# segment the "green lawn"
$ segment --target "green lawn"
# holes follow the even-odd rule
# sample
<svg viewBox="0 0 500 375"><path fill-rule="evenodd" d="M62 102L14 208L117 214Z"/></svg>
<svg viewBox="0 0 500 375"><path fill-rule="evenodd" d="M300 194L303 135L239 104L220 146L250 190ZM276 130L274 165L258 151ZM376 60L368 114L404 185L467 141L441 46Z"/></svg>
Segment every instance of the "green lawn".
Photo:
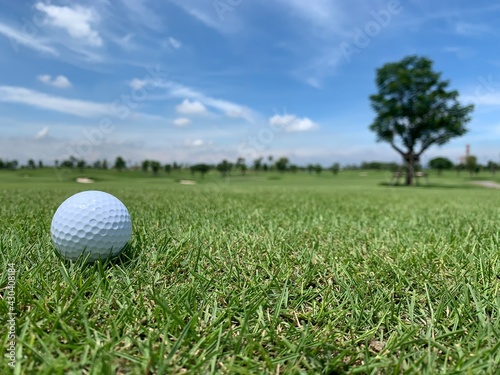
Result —
<svg viewBox="0 0 500 375"><path fill-rule="evenodd" d="M63 175L61 182L52 170L0 172L0 253L2 268L0 287L5 296L8 264L15 266L16 358L15 374L160 374L164 373L283 374L315 373L332 374L443 373L494 374L500 371L500 191L470 186L465 175L457 177L451 172L442 177L431 176L430 186L408 188L385 186L391 174L370 172L364 177L355 172L317 175L284 175L266 173L232 176L225 180L212 173L193 186L179 184L177 180L193 178L187 173L153 177L140 172L113 172L91 171ZM86 189L104 190L118 197L128 208L133 220L133 237L128 250L112 263L87 265L64 263L54 253L49 230L52 215L65 198ZM5 357L9 348L6 298L0 300L1 343L0 356ZM93 185L80 185L72 182L76 174L97 179ZM12 373L7 360L0 361L0 374Z"/></svg>

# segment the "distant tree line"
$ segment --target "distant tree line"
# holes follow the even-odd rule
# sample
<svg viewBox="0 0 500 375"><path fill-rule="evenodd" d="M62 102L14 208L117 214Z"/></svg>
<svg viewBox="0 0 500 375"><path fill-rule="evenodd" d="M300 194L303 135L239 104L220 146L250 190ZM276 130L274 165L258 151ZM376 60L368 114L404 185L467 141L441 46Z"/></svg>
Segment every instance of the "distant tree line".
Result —
<svg viewBox="0 0 500 375"><path fill-rule="evenodd" d="M494 175L500 168L500 164L490 160L484 165L479 164L475 155L469 155L461 159L459 163L454 164L452 161L447 158L443 157L437 157L430 160L428 164L429 168L437 171L438 175L442 175L443 171L449 170L455 170L458 175L463 171L467 171L471 176L478 173L482 171L487 171Z"/></svg>
<svg viewBox="0 0 500 375"><path fill-rule="evenodd" d="M82 171L89 168L104 170L112 168L120 171L129 169L134 170L140 169L145 173L151 173L156 176L162 171L168 174L180 170L188 170L194 175L199 174L202 178L211 171L217 171L224 177L232 173L244 175L250 170L256 173L274 171L281 173L291 173L304 172L318 175L326 171L336 175L342 170L367 170L396 172L404 169L404 165L393 162L365 161L358 164L347 164L341 167L339 163L335 163L326 168L317 162L301 166L291 163L287 157L276 158L272 156L255 158L249 166L244 158L238 158L234 163L225 159L216 164L201 163L190 165L175 162L163 164L156 160L144 160L138 165L129 166L123 157L117 156L113 164L109 164L105 158L90 162L71 156L61 161L55 160L53 165L57 168L64 168ZM484 165L479 164L476 156L470 155L454 165L451 160L445 157L438 157L431 159L428 163L428 169L435 170L439 176L445 171L455 170L458 175L464 170L472 175L484 170L494 174L500 169L500 164L490 160ZM46 167L41 160L29 159L25 165L20 165L17 160L0 160L0 170L35 169ZM416 164L416 169L424 169L420 164Z"/></svg>
<svg viewBox="0 0 500 375"><path fill-rule="evenodd" d="M0 169L13 170L17 169L18 167L18 161L16 160L5 160L0 159Z"/></svg>

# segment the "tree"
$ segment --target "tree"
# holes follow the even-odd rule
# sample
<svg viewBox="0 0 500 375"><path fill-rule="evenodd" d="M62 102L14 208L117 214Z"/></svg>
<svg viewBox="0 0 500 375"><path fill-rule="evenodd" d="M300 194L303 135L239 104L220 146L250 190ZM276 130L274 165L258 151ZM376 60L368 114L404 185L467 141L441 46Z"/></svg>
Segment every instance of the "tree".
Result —
<svg viewBox="0 0 500 375"><path fill-rule="evenodd" d="M286 157L281 157L276 161L275 166L278 171L282 173L286 171L288 169L289 163L289 159Z"/></svg>
<svg viewBox="0 0 500 375"><path fill-rule="evenodd" d="M19 164L17 160L12 160L8 161L8 159L5 163L5 168L11 170L16 170Z"/></svg>
<svg viewBox="0 0 500 375"><path fill-rule="evenodd" d="M28 169L36 169L36 165L34 160L33 159L29 159L27 165Z"/></svg>
<svg viewBox="0 0 500 375"><path fill-rule="evenodd" d="M201 163L202 164L198 164L191 166L191 170L194 175L195 172L199 172L201 175L203 179L205 175L205 174L209 172L212 167L210 165Z"/></svg>
<svg viewBox="0 0 500 375"><path fill-rule="evenodd" d="M43 162L44 161L40 160L38 162L38 168L43 168L44 164L43 166Z"/></svg>
<svg viewBox="0 0 500 375"><path fill-rule="evenodd" d="M124 169L126 169L126 163L124 159L121 156L117 156L115 160L114 168L118 170L120 172Z"/></svg>
<svg viewBox="0 0 500 375"><path fill-rule="evenodd" d="M272 155L269 155L267 159L268 161L268 169L271 170L272 170L273 163L273 159L274 159Z"/></svg>
<svg viewBox="0 0 500 375"><path fill-rule="evenodd" d="M263 159L264 158L260 157L256 159L255 159L253 163L254 169L257 173L262 167L262 163Z"/></svg>
<svg viewBox="0 0 500 375"><path fill-rule="evenodd" d="M142 160L141 167L142 165L142 170L143 172L147 172L149 169L150 165L150 161L148 160L144 160L143 162Z"/></svg>
<svg viewBox="0 0 500 375"><path fill-rule="evenodd" d="M85 160L81 159L77 161L76 165L80 172L82 172L86 165L86 164Z"/></svg>
<svg viewBox="0 0 500 375"><path fill-rule="evenodd" d="M488 161L487 167L492 175L494 175L495 174L497 169L498 169L498 164L490 160L491 161Z"/></svg>
<svg viewBox="0 0 500 375"><path fill-rule="evenodd" d="M75 165L74 166L74 162L70 159L72 158L65 160L62 161L61 166L63 168L68 168L73 169Z"/></svg>
<svg viewBox="0 0 500 375"><path fill-rule="evenodd" d="M102 164L102 168L103 170L107 170L108 168L108 166L107 159L103 159Z"/></svg>
<svg viewBox="0 0 500 375"><path fill-rule="evenodd" d="M382 170L395 171L399 168L398 167L397 163L391 162L386 162L373 161L369 162L362 162L359 168L363 170Z"/></svg>
<svg viewBox="0 0 500 375"><path fill-rule="evenodd" d="M246 173L247 167L245 161L245 159L241 157L239 157L236 162L235 167L240 170L242 175L245 175Z"/></svg>
<svg viewBox="0 0 500 375"><path fill-rule="evenodd" d="M478 171L477 157L473 155L468 155L465 159L465 166L468 171L469 171L471 177L475 172L476 174Z"/></svg>
<svg viewBox="0 0 500 375"><path fill-rule="evenodd" d="M93 168L98 169L102 169L102 164L101 160L96 160L93 164Z"/></svg>
<svg viewBox="0 0 500 375"><path fill-rule="evenodd" d="M431 145L443 145L453 138L461 136L467 132L465 125L471 120L469 114L473 111L474 105L462 106L457 100L459 93L455 90L448 90L449 81L441 79L441 74L432 70L432 61L426 57L410 56L398 62L386 64L376 71L376 81L378 93L370 96L371 104L377 116L369 128L377 134L377 141L389 143L402 157L407 170L406 177L406 184L410 186L413 182L415 163L419 162L420 157Z"/></svg>
<svg viewBox="0 0 500 375"><path fill-rule="evenodd" d="M230 172L232 170L233 164L224 159L223 161L216 166L216 169L220 172L223 177L226 177Z"/></svg>
<svg viewBox="0 0 500 375"><path fill-rule="evenodd" d="M151 168L153 172L154 175L157 176L159 172L161 166L160 162L156 161L150 161Z"/></svg>
<svg viewBox="0 0 500 375"><path fill-rule="evenodd" d="M448 170L453 168L453 162L450 160L444 157L437 157L435 158L430 160L428 164L431 169L434 169L438 171L438 175L441 175L443 170Z"/></svg>
<svg viewBox="0 0 500 375"><path fill-rule="evenodd" d="M339 163L335 163L328 169L335 175L337 175L340 170L340 166Z"/></svg>
<svg viewBox="0 0 500 375"><path fill-rule="evenodd" d="M170 164L166 164L164 167L165 172L168 174L170 174L172 170L172 165Z"/></svg>
<svg viewBox="0 0 500 375"><path fill-rule="evenodd" d="M319 164L315 164L314 166L314 170L317 175L318 173L318 175L322 173L323 169L321 165Z"/></svg>

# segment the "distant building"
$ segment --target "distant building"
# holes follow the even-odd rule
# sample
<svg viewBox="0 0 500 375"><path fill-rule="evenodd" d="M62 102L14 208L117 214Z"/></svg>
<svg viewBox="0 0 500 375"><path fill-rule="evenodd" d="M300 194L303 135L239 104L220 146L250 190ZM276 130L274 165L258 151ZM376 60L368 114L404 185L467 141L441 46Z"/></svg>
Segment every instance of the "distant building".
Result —
<svg viewBox="0 0 500 375"><path fill-rule="evenodd" d="M465 155L459 158L459 164L465 164L466 159L470 156L470 145L468 144L467 143L466 148Z"/></svg>

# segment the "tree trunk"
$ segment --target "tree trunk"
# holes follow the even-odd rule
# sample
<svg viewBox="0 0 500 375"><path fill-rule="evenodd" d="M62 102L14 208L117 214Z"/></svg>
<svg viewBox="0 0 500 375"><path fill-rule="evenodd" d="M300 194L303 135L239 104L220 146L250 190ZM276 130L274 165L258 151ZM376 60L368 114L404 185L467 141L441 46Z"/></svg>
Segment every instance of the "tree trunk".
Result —
<svg viewBox="0 0 500 375"><path fill-rule="evenodd" d="M414 167L416 160L418 163L418 156L416 156L412 151L409 152L404 154L404 160L406 164L407 171L406 176L406 185L410 187L413 183L414 176L415 172Z"/></svg>
<svg viewBox="0 0 500 375"><path fill-rule="evenodd" d="M411 186L413 184L414 170L412 163L407 163L407 169L406 180L406 184L407 186Z"/></svg>

